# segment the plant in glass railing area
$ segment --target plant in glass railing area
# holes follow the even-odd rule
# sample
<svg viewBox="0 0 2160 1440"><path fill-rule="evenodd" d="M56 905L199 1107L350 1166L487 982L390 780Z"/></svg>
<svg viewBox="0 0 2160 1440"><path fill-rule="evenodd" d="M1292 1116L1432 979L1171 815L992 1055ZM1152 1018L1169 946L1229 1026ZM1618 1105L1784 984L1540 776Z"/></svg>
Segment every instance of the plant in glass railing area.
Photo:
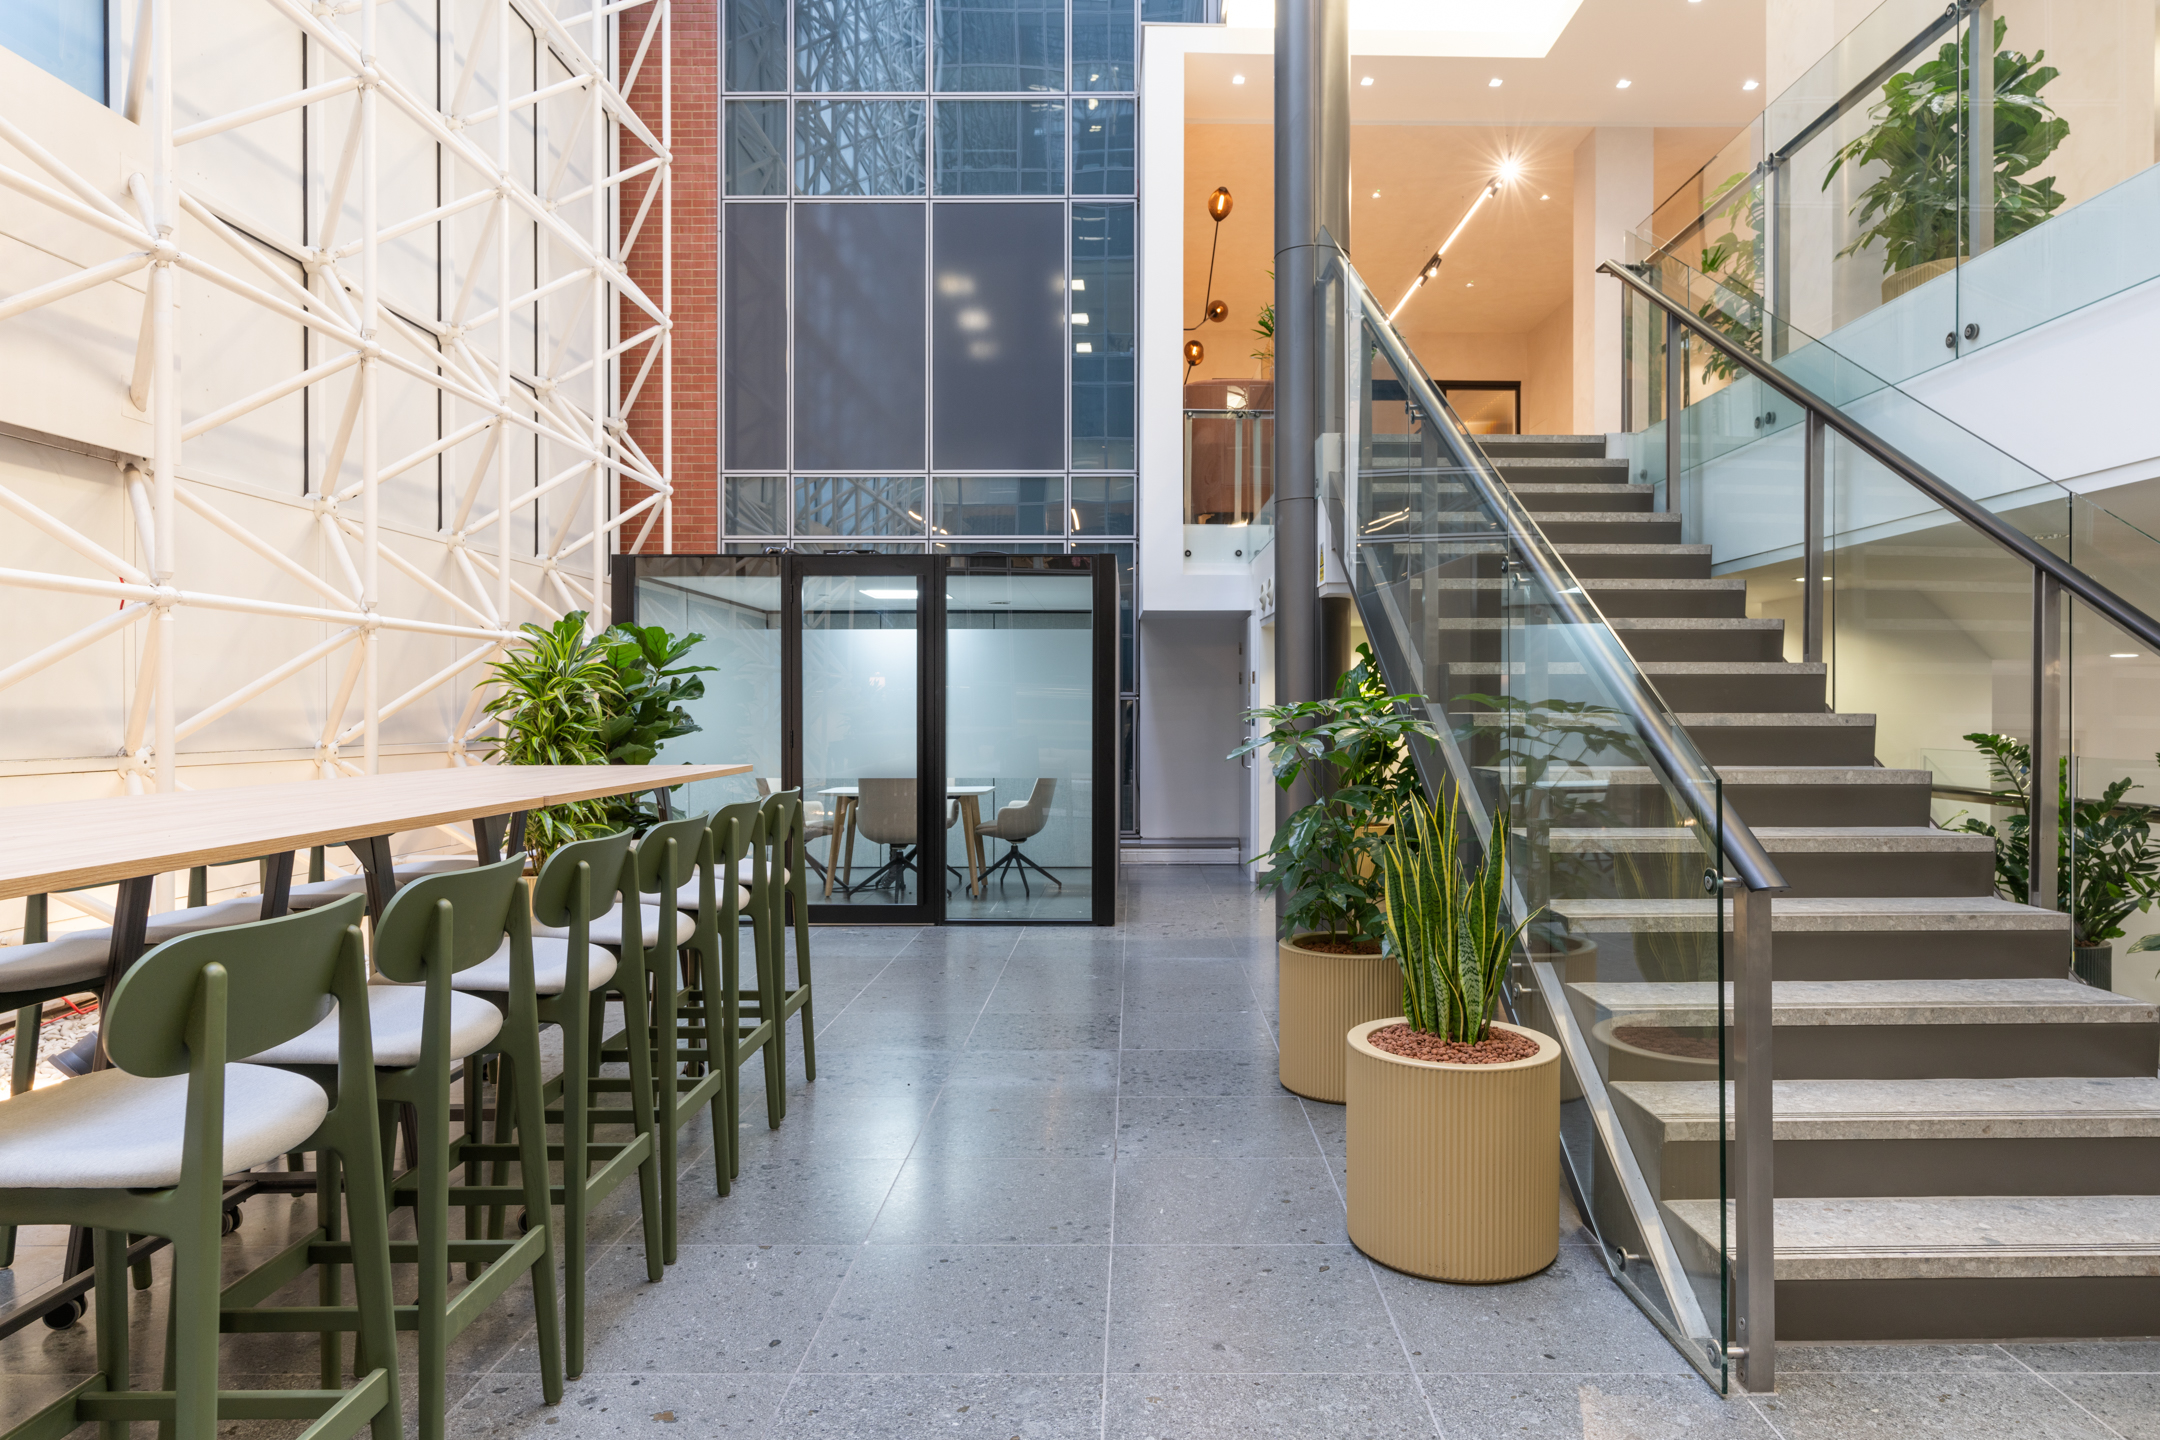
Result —
<svg viewBox="0 0 2160 1440"><path fill-rule="evenodd" d="M1457 1043L1472 1044L1488 1039L1492 1020L1499 1013L1509 959L1531 916L1510 924L1507 912L1508 869L1505 845L1490 846L1474 868L1466 867L1460 847L1459 800L1442 810L1413 795L1397 809L1391 832L1378 848L1385 912L1385 951L1396 960L1403 982L1403 1014L1412 1029ZM1505 812L1496 816L1494 834L1506 834Z"/></svg>
<svg viewBox="0 0 2160 1440"><path fill-rule="evenodd" d="M1437 741L1440 735L1418 711L1423 696L1388 693L1368 647L1358 646L1359 663L1342 677L1330 699L1252 709L1243 718L1265 729L1229 755L1232 760L1265 748L1278 786L1286 790L1309 776L1316 797L1293 813L1277 833L1269 849L1254 859L1271 865L1256 884L1287 896L1283 935L1324 935L1331 941L1379 943L1382 936L1377 866L1380 838L1401 806L1420 795L1420 782L1407 747L1412 736Z"/></svg>
<svg viewBox="0 0 2160 1440"><path fill-rule="evenodd" d="M2136 784L2126 777L2108 783L2098 797L2073 802L2070 792L2070 763L2063 757L2058 778L2059 828L2056 861L2058 907L2071 915L2075 947L2082 949L2101 947L2126 934L2120 923L2134 912L2146 912L2160 896L2160 851L2151 834L2151 811L2143 805L2123 803ZM1975 817L1963 817L1956 830L1990 836L1994 841L1997 889L2007 898L2022 901L2028 896L2031 871L2030 806L2033 791L2030 746L2004 735L1981 732L1963 737L1985 753L1997 791L1996 804L2010 813L2000 828Z"/></svg>
<svg viewBox="0 0 2160 1440"><path fill-rule="evenodd" d="M1826 190L1844 165L1881 167L1850 210L1861 229L1839 258L1881 243L1885 275L1970 253L1964 221L1967 107L1965 49L1972 35L1942 47L1936 58L1886 80L1882 99L1869 110L1870 129L1837 150L1822 183ZM1994 21L1994 155L1992 235L1997 243L2040 224L2065 202L2052 175L2029 181L2024 178L2046 161L2067 135L2069 126L2039 94L2060 72L2041 63L2046 51L2027 55L2002 49L2009 22L1999 17Z"/></svg>
<svg viewBox="0 0 2160 1440"><path fill-rule="evenodd" d="M663 740L697 729L680 702L701 697L703 681L687 677L700 668L676 664L703 636L675 639L658 627L620 627L588 638L584 612L571 612L549 627L530 622L520 627L525 640L491 664L489 679L498 689L483 709L501 725L501 734L480 743L503 765L589 765L647 763ZM529 812L525 834L527 848L540 857L574 840L610 833L626 824L641 828L656 817L628 797L570 803Z"/></svg>
<svg viewBox="0 0 2160 1440"><path fill-rule="evenodd" d="M1763 329L1763 303L1758 303L1761 289L1760 243L1763 232L1764 186L1744 183L1751 177L1736 173L1717 187L1709 199L1713 202L1731 196L1713 218L1724 225L1724 232L1708 240L1701 250L1699 269L1704 276L1721 284L1723 289L1697 307L1697 314L1722 335L1751 354L1761 355ZM1706 379L1736 380L1742 373L1735 362L1713 347L1705 360L1702 373Z"/></svg>

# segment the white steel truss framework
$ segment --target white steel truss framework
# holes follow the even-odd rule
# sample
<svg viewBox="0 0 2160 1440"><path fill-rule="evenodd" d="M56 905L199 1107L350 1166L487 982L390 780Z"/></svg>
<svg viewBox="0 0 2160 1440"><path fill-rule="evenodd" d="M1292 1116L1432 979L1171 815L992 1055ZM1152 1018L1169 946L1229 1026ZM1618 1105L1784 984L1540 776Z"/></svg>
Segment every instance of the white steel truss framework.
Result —
<svg viewBox="0 0 2160 1440"><path fill-rule="evenodd" d="M208 19L195 0L138 0L121 107L147 143L148 165L116 193L38 144L0 98L0 137L31 165L0 168L11 206L41 206L110 242L65 277L0 298L0 347L13 343L6 323L105 285L142 297L127 400L151 420L149 453L121 468L140 564L2 484L0 508L103 575L0 568L0 587L111 598L118 608L0 667L0 692L84 651L139 632L139 668L118 736L116 767L129 791L177 789L181 742L314 665L331 679L314 762L322 778L377 771L386 720L460 678L471 687L442 743L454 764L487 729L477 671L525 622L584 609L593 627L606 623L608 553L671 538L669 0L442 0L435 75L402 74L384 58L378 27L414 15L383 0L232 0L299 41L301 87L189 123L175 123L175 53L216 53L216 37L186 33ZM297 393L330 423L301 453L315 564L233 516L183 473L189 446ZM277 319L303 338L288 373L261 384L259 370L220 394L218 356L188 354L175 294L182 275ZM327 164L283 210L238 200L217 167L190 163L191 147L297 113ZM180 705L191 660L175 643L177 616L192 608L319 623L277 628L313 641L245 660L252 677L209 703ZM394 632L452 638L455 660L432 673L391 675L380 654ZM401 486L433 489L440 533L421 541L383 524L383 505ZM385 155L433 155L435 204L386 202ZM254 575L181 555L183 510L260 563ZM385 265L387 249L416 233L432 237L430 265ZM657 253L658 293L635 283L624 260ZM385 565L422 604L385 607ZM660 100L651 124L628 103L641 78ZM298 236L252 219L266 210L303 217ZM309 592L307 605L262 597L294 581ZM418 393L430 418L417 439L410 420ZM405 422L385 415L395 386ZM545 107L549 143L533 142Z"/></svg>

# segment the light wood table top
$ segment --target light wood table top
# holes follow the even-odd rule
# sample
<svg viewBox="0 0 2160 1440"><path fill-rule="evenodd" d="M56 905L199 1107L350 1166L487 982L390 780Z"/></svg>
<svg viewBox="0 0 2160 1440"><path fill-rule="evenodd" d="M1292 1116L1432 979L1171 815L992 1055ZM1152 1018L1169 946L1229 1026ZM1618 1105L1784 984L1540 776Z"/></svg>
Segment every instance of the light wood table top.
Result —
<svg viewBox="0 0 2160 1440"><path fill-rule="evenodd" d="M618 766L475 766L324 781L308 781L0 808L0 899L95 885L198 866L243 861L271 853L383 836L404 831L746 773L750 764Z"/></svg>

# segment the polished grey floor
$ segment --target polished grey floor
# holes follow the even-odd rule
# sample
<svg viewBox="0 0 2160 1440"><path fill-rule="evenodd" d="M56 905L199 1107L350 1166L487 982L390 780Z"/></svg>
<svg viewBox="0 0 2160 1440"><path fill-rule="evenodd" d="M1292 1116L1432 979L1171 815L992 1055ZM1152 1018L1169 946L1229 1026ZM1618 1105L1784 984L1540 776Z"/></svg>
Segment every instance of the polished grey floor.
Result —
<svg viewBox="0 0 2160 1440"><path fill-rule="evenodd" d="M541 1406L528 1300L521 1288L455 1348L451 1435L551 1440L623 1434L798 1437L1360 1437L1593 1437L1597 1440L1733 1437L2160 1438L2160 1344L1787 1347L1778 1396L1725 1401L1710 1391L1613 1284L1563 1206L1559 1262L1520 1284L1468 1288L1415 1281L1371 1264L1348 1245L1343 1227L1341 1109L1291 1098L1275 1081L1271 911L1233 867L1128 868L1117 929L823 929L815 935L820 1079L805 1088L797 1055L786 1124L770 1132L757 1088L746 1098L744 1171L731 1198L717 1199L705 1125L686 1130L681 1261L658 1286L645 1283L629 1197L595 1227L590 1363L558 1409ZM90 1335L32 1328L0 1343L0 1425L86 1367ZM227 1386L307 1367L305 1343L256 1336L231 1345ZM260 1200L235 1243L235 1262L269 1247L300 1206ZM28 1287L57 1263L52 1231L31 1233L15 1282ZM162 1322L161 1285L133 1300L150 1374ZM243 1426L232 1434L290 1435L293 1427Z"/></svg>

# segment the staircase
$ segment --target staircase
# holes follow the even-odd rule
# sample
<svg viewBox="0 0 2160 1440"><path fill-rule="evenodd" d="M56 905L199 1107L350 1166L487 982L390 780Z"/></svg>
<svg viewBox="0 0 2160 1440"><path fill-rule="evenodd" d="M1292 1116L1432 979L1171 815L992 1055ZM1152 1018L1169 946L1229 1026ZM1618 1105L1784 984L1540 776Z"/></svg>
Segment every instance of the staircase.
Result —
<svg viewBox="0 0 2160 1440"><path fill-rule="evenodd" d="M1485 436L1477 440L1723 780L1728 798L1792 883L1773 906L1777 1330L1787 1340L2115 1336L2160 1330L2160 1014L2152 1005L2066 979L2069 918L1995 896L1990 839L1932 827L1928 772L1881 769L1874 760L1874 717L1828 710L1825 667L1785 661L1782 621L1746 618L1744 581L1712 578L1709 547L1680 544L1680 518L1659 513L1598 436ZM1583 951L1567 957L1565 996L1582 1031L1599 1035L1613 1107L1691 1272L1717 1273L1720 1133L1715 1064L1655 1038L1707 1034L1720 1022L1702 988L1600 974L1594 947L1701 914L1700 903L1565 898L1565 855L1664 850L1700 855L1684 830L1571 828L1564 813L1552 828L1553 903ZM1611 815L1632 789L1656 790L1647 769L1589 766L1581 780ZM1485 689L1499 665L1455 664L1462 690Z"/></svg>

